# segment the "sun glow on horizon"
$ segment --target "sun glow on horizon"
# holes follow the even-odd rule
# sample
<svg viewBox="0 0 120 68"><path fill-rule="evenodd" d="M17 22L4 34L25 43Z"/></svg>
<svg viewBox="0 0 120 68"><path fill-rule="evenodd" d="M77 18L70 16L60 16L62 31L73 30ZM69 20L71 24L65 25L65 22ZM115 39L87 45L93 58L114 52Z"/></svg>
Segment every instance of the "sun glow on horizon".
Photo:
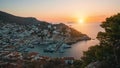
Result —
<svg viewBox="0 0 120 68"><path fill-rule="evenodd" d="M79 24L83 24L84 22L84 20L83 19L79 19L78 22Z"/></svg>

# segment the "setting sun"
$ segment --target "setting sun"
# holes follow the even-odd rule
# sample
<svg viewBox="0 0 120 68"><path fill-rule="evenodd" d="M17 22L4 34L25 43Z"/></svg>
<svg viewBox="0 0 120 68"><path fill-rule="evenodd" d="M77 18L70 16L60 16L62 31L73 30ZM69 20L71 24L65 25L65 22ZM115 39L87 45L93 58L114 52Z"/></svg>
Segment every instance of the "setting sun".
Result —
<svg viewBox="0 0 120 68"><path fill-rule="evenodd" d="M78 21L80 24L84 23L84 21L85 20L81 19Z"/></svg>

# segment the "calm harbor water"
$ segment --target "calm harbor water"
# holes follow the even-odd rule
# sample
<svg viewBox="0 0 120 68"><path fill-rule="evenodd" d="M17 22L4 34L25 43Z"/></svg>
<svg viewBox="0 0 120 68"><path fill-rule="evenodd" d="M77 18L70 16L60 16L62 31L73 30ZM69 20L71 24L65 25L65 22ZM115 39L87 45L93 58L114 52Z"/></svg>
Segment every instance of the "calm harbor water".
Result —
<svg viewBox="0 0 120 68"><path fill-rule="evenodd" d="M83 51L89 50L87 49L91 46L93 46L100 43L99 42L96 38L97 37L97 33L101 31L104 31L104 29L100 27L100 24L102 23L86 23L82 24L74 25L72 27L81 32L82 33L86 34L93 39L95 40L82 41L78 42L74 44L73 44L71 49L68 49L66 53L67 53L67 57L68 55L73 57L77 59L80 59L81 56L83 56ZM65 55L66 55L66 54L65 53Z"/></svg>
<svg viewBox="0 0 120 68"><path fill-rule="evenodd" d="M45 46L37 46L34 48L30 50L30 51L34 52L36 52L34 51L39 52L39 54L43 56L56 57L74 57L76 59L81 59L79 58L83 55L83 51L89 50L87 49L91 46L95 46L93 45L99 44L99 42L96 38L98 32L100 31L104 31L100 26L101 23L92 23L86 24L88 23L84 24L86 23L83 24L75 25L70 26L76 29L82 33L86 34L93 39L95 40L83 41L81 41L76 43L72 45L71 44L72 48L67 49L66 48L64 53L57 53L59 52L53 53L45 53L44 54L43 49L47 47Z"/></svg>

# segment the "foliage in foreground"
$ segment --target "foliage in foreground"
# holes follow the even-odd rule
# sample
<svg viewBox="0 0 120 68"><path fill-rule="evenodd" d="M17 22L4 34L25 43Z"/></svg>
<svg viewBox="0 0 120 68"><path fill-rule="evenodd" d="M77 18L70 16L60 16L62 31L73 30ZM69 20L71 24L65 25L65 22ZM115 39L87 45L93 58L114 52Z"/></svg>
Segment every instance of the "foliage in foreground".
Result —
<svg viewBox="0 0 120 68"><path fill-rule="evenodd" d="M97 68L120 68L120 13L116 14L118 15L111 16L111 17L106 19L106 21L104 21L101 25L101 27L105 29L105 32L100 32L98 33L97 38L100 42L100 44L95 46L90 47L88 50L89 51L84 52L84 56L81 58L82 64L80 65L81 67L82 68L86 67L87 65L93 62L99 61L103 63Z"/></svg>

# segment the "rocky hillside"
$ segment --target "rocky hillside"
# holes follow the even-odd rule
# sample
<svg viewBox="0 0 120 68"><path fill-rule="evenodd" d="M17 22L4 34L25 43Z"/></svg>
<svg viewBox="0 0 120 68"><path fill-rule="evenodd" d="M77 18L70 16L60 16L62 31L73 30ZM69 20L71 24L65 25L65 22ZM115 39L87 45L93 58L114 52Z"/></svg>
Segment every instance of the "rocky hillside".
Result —
<svg viewBox="0 0 120 68"><path fill-rule="evenodd" d="M19 35L21 36L22 34L22 38L27 37L25 36L29 37L33 37L33 34L35 37L46 38L53 38L53 40L58 40L58 41L64 38L66 38L65 43L71 44L76 42L79 41L84 40L88 40L90 39L87 35L83 34L80 32L79 32L76 30L62 23L58 24L51 24L47 22L37 20L36 18L30 17L23 17L15 16L11 14L4 12L0 11L0 21L1 27L2 31L1 29L1 35L3 31L3 33L6 31L8 31L6 34L8 33L8 35L9 37L9 33L12 33L18 35L18 36L20 39ZM11 32L11 31L14 31L15 32ZM9 30L11 29L11 30L10 32ZM27 36L26 34L27 32ZM42 36L44 37L41 37Z"/></svg>
<svg viewBox="0 0 120 68"><path fill-rule="evenodd" d="M68 38L65 40L66 43L71 44L75 43L79 41L86 40L90 40L90 39L87 35L80 32L76 30L75 29L68 26L62 23L58 24L53 25L56 26L57 29L61 31L64 35L65 35L67 36L64 36ZM65 33L65 34L64 34L64 33Z"/></svg>
<svg viewBox="0 0 120 68"><path fill-rule="evenodd" d="M0 11L0 21L4 22L5 23L15 23L25 25L29 25L36 24L40 23L46 25L44 24L49 24L46 22L37 20L36 18L32 17L21 17L10 14L2 11Z"/></svg>

